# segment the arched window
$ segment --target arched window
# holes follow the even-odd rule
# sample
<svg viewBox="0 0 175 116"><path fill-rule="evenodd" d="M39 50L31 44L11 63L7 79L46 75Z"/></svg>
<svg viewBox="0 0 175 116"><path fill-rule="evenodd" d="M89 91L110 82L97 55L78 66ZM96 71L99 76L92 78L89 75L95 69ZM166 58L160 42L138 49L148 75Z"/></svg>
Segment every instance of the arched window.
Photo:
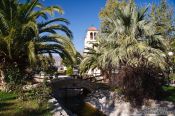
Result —
<svg viewBox="0 0 175 116"><path fill-rule="evenodd" d="M96 36L96 31L94 34L94 40Z"/></svg>
<svg viewBox="0 0 175 116"><path fill-rule="evenodd" d="M96 31L94 34L94 38L96 35Z"/></svg>
<svg viewBox="0 0 175 116"><path fill-rule="evenodd" d="M90 36L91 41L93 38L93 33L91 31Z"/></svg>

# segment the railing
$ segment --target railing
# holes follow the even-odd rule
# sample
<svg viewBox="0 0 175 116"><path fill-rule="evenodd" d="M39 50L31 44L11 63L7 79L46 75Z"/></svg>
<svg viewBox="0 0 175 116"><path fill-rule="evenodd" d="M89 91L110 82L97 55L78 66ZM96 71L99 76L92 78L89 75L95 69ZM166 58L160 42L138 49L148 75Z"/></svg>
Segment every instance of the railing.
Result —
<svg viewBox="0 0 175 116"><path fill-rule="evenodd" d="M87 75L83 77L84 76L77 75L72 76L76 79L89 80L87 81L95 82L99 82L105 80L103 79L97 79L98 77L102 77L102 75L94 75L96 76L92 75Z"/></svg>

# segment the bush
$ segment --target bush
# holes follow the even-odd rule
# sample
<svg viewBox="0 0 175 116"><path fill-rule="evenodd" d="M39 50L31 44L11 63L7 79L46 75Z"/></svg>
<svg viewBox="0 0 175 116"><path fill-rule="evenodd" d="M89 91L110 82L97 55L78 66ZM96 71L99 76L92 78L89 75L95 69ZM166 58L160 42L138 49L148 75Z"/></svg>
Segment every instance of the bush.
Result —
<svg viewBox="0 0 175 116"><path fill-rule="evenodd" d="M70 76L71 75L73 75L73 69L70 65L68 68L67 66L66 74Z"/></svg>
<svg viewBox="0 0 175 116"><path fill-rule="evenodd" d="M138 67L125 66L120 69L119 72L115 78L115 85L117 85L121 90L127 100L132 101L130 102L134 105L140 105L142 104L144 99L147 98L159 99L161 94L162 94L162 86L164 83L164 76L160 70L150 66L151 67L146 67L142 66Z"/></svg>
<svg viewBox="0 0 175 116"><path fill-rule="evenodd" d="M49 97L50 99L51 89L44 83L40 83L37 87L32 89L32 90L26 92L22 91L18 93L21 93L20 96L22 100L37 100L39 104L40 102L41 104L48 101Z"/></svg>
<svg viewBox="0 0 175 116"><path fill-rule="evenodd" d="M7 67L5 71L5 82L7 82L9 84L18 84L22 82L24 78L23 79L22 73L21 73L19 68L16 66L14 66L13 64L8 66Z"/></svg>
<svg viewBox="0 0 175 116"><path fill-rule="evenodd" d="M54 66L50 66L47 70L44 71L48 74L52 74L56 73L58 69L56 69L58 68Z"/></svg>

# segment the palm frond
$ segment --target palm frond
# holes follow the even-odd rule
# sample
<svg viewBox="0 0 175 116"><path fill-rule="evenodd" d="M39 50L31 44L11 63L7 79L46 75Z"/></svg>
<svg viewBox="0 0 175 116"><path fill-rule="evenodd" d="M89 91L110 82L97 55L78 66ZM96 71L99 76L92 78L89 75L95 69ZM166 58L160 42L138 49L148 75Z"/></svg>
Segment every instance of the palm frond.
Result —
<svg viewBox="0 0 175 116"><path fill-rule="evenodd" d="M41 10L48 13L51 15L53 15L55 11L56 12L60 14L63 14L64 12L61 7L57 6L51 6L47 7Z"/></svg>
<svg viewBox="0 0 175 116"><path fill-rule="evenodd" d="M40 29L41 28L47 26L49 24L57 22L63 22L67 24L71 23L66 19L64 18L56 18L54 19L53 19L43 23L39 23L38 25Z"/></svg>
<svg viewBox="0 0 175 116"><path fill-rule="evenodd" d="M68 29L69 28L64 25L60 24L58 25L53 25L42 28L41 28L39 32L41 33L48 32L55 32L56 30L60 31L58 30L65 32L68 37L73 38L72 32Z"/></svg>

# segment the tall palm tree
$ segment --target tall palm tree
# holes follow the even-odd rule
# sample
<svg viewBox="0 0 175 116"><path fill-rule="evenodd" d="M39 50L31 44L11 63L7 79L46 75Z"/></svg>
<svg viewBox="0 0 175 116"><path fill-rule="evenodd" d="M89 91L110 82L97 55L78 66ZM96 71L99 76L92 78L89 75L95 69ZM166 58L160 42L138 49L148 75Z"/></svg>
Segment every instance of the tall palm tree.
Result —
<svg viewBox="0 0 175 116"><path fill-rule="evenodd" d="M112 18L106 17L106 19L110 24L112 29L106 31L107 33L100 32L98 35L97 42L98 43L97 47L91 55L91 51L83 61L81 65L82 69L82 73L83 72L89 71L87 70L95 67L94 66L102 70L107 72L108 78L111 78L112 72L115 72L115 69L117 69L122 66L130 65L131 66L136 67L140 65L148 66L149 65L155 65L156 67L160 67L163 71L165 68L165 59L163 56L165 50L165 43L161 35L157 34L155 30L154 25L155 23L150 20L145 19L147 9L149 8L143 8L145 9L138 10L132 0L128 4L127 6L122 9L120 9L116 8Z"/></svg>
<svg viewBox="0 0 175 116"><path fill-rule="evenodd" d="M18 65L18 67L22 70L31 64L35 63L37 59L36 58L38 54L47 54L51 55L55 53L59 54L62 58L66 57L73 62L76 51L71 41L72 36L72 32L68 29L67 24L69 24L68 20L63 18L59 18L49 19L49 15L55 14L56 12L62 14L63 10L57 6L53 6L45 7L36 0L34 1L27 0L25 3L21 3L17 0L1 0L0 3L0 59L1 59L0 63L2 66L1 70L5 68L6 64L10 64L14 63ZM62 35L57 32L61 31L65 33L65 35Z"/></svg>

